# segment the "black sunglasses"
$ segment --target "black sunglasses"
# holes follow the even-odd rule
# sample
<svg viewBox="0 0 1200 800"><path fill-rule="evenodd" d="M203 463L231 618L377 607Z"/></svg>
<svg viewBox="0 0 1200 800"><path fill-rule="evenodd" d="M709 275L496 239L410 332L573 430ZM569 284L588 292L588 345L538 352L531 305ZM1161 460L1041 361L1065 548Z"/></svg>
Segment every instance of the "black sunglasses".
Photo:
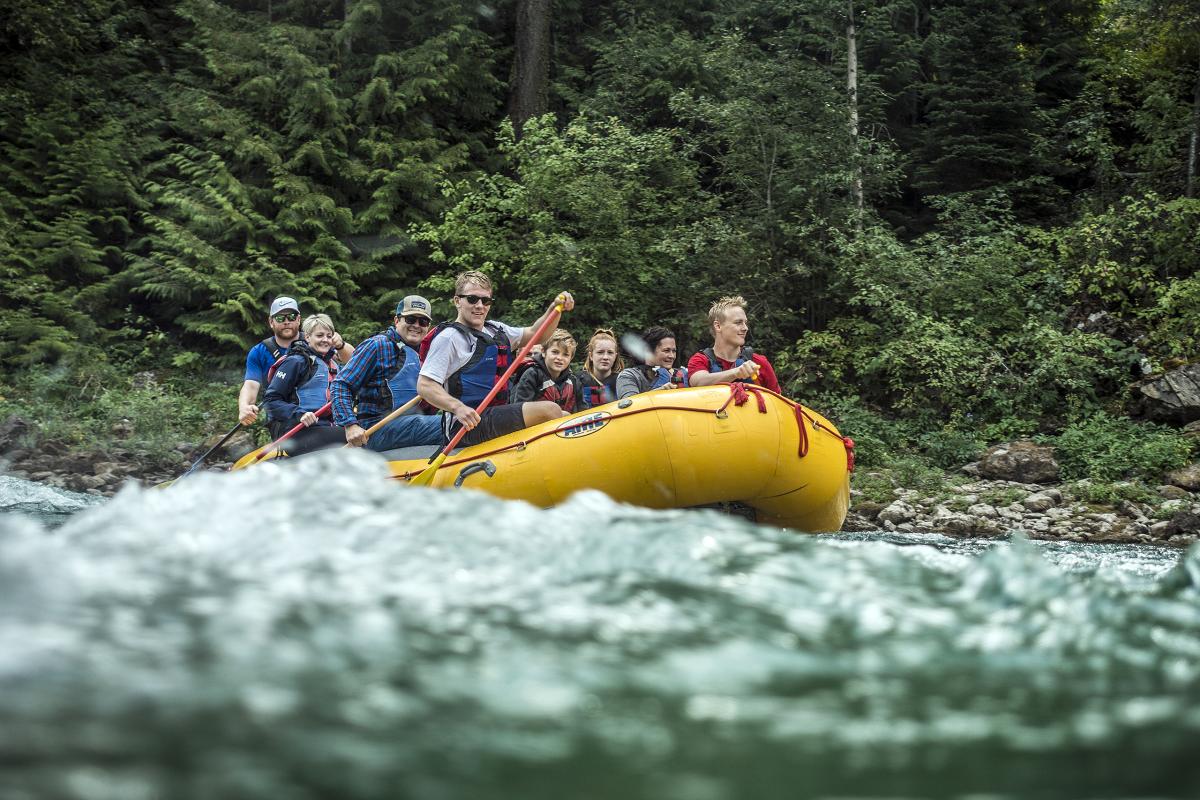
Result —
<svg viewBox="0 0 1200 800"><path fill-rule="evenodd" d="M289 311L276 314L272 317L275 322L280 323L294 321L299 318L299 313L294 311Z"/></svg>
<svg viewBox="0 0 1200 800"><path fill-rule="evenodd" d="M458 294L457 297L466 300L468 304L473 305L481 303L485 306L489 306L493 303L493 298L489 296L470 295Z"/></svg>
<svg viewBox="0 0 1200 800"><path fill-rule="evenodd" d="M416 315L406 315L401 317L400 318L407 324L412 325L427 326L430 324L430 320L422 316Z"/></svg>

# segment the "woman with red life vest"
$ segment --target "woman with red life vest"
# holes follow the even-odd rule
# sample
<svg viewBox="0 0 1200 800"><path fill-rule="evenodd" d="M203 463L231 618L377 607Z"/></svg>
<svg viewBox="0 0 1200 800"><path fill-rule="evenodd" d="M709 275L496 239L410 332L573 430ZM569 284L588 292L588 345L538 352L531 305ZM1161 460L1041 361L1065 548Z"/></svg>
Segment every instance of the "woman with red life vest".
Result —
<svg viewBox="0 0 1200 800"><path fill-rule="evenodd" d="M283 445L284 452L292 456L344 443L344 431L332 424L328 417L318 418L314 412L326 405L329 399L329 385L338 368L334 358L334 326L326 314L315 314L308 317L302 325L303 337L293 342L285 357L272 367L264 402L272 438L276 440L300 423L306 426Z"/></svg>
<svg viewBox="0 0 1200 800"><path fill-rule="evenodd" d="M781 391L771 363L764 356L757 354L746 344L749 328L744 299L740 296L725 296L715 302L709 310L708 319L714 339L714 345L693 355L687 362L693 386L738 382L753 383L777 393Z"/></svg>
<svg viewBox="0 0 1200 800"><path fill-rule="evenodd" d="M657 389L671 389L689 385L687 370L673 368L677 354L676 340L673 332L663 326L652 326L643 333L641 338L648 351L647 363L625 369L618 374L616 385L618 398L622 399L640 393Z"/></svg>
<svg viewBox="0 0 1200 800"><path fill-rule="evenodd" d="M584 365L578 377L583 390L583 407L588 408L617 400L616 382L618 374L626 367L619 353L616 335L610 328L597 328L593 334L587 345Z"/></svg>
<svg viewBox="0 0 1200 800"><path fill-rule="evenodd" d="M523 370L510 396L514 404L540 400L547 400L555 403L568 414L584 408L582 397L583 388L569 366L577 345L570 333L563 329L556 329L546 343L542 354L531 355L529 364Z"/></svg>
<svg viewBox="0 0 1200 800"><path fill-rule="evenodd" d="M561 304L563 311L573 310L574 300L568 292L562 292L533 326L521 328L486 319L494 298L492 281L480 271L467 271L457 277L453 301L458 313L456 320L436 325L422 343L422 365L417 383L418 395L431 405L443 411L444 433L448 442L458 425L465 426L469 431L462 440L463 445L473 445L542 422L561 417L566 413L556 404L548 401L509 403L506 390L502 388L481 416L476 409L506 371L511 358ZM542 344L551 336L548 330L543 336Z"/></svg>

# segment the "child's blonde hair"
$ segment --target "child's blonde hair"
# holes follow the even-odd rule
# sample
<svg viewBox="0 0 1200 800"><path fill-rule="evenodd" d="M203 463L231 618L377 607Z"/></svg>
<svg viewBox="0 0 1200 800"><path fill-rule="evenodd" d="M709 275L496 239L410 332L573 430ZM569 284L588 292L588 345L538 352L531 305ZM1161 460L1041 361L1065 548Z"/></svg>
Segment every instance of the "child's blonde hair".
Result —
<svg viewBox="0 0 1200 800"><path fill-rule="evenodd" d="M607 339L613 341L617 354L611 372L617 373L623 370L625 366L616 335L612 329L604 328L597 328L591 337L586 348L586 356L583 369L594 376L594 367L592 356L597 341Z"/></svg>
<svg viewBox="0 0 1200 800"><path fill-rule="evenodd" d="M555 330L543 348L543 353L547 352L551 347L556 346L568 353L568 358L573 357L577 347L577 343L568 331L560 328Z"/></svg>
<svg viewBox="0 0 1200 800"><path fill-rule="evenodd" d="M745 310L746 306L746 301L741 295L736 296L726 296L719 299L710 307L708 314L708 323L711 331L716 321L725 322L725 313L732 308L740 308Z"/></svg>

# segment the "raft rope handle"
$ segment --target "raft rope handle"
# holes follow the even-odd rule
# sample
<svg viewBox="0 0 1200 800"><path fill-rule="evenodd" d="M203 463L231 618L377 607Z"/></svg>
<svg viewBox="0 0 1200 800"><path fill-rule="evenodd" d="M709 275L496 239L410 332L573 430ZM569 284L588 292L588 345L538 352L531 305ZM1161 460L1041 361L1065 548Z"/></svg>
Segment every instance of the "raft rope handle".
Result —
<svg viewBox="0 0 1200 800"><path fill-rule="evenodd" d="M798 456L803 458L809 450L808 434L802 419L807 418L814 428L836 436L831 430L819 424L801 405L763 387L750 386L740 383L731 383L731 397L719 409L713 410L691 407L654 405L623 412L618 415L610 415L610 422L619 418L652 411L669 410L708 414L715 413L719 418L731 402L742 405L747 401L752 392L758 401L759 413L768 413L763 393L773 395L793 407L801 438ZM535 441L573 428L593 424L594 420L580 420L571 425L544 431L528 439L463 459L445 461L439 469L446 468L487 458L511 450L524 450ZM418 470L391 476L395 479L410 479L424 470ZM736 387L740 387L742 402L736 403L739 392ZM843 437L837 436L844 442Z"/></svg>

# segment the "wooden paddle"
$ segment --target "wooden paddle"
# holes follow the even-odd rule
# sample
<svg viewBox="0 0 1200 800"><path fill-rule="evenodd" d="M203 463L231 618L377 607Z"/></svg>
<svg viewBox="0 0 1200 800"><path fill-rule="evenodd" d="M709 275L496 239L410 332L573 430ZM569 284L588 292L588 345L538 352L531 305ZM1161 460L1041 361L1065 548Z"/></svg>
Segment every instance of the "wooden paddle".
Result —
<svg viewBox="0 0 1200 800"><path fill-rule="evenodd" d="M394 410L366 430L368 438L385 425L403 414L414 407L420 400L420 396L414 396L412 399ZM343 447L350 447L352 446L348 441Z"/></svg>
<svg viewBox="0 0 1200 800"><path fill-rule="evenodd" d="M475 410L480 415L490 404L502 387L506 385L511 376L548 329L559 321L564 305L560 302L556 305L554 310L535 331L518 355L511 362L508 368ZM430 485L445 459L467 432L467 428L463 425L451 440L439 453L429 466L410 481L410 485L425 486Z"/></svg>

